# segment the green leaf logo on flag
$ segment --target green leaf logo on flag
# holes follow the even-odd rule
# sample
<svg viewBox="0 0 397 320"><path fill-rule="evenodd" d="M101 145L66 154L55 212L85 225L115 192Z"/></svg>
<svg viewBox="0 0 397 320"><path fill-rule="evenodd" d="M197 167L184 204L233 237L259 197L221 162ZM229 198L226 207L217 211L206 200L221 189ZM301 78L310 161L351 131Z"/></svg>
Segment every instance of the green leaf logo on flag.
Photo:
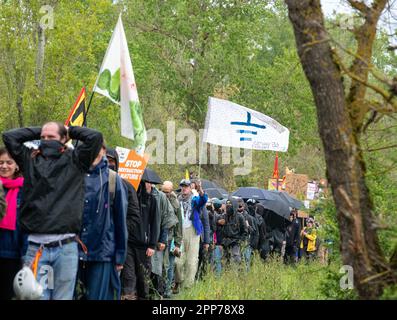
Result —
<svg viewBox="0 0 397 320"><path fill-rule="evenodd" d="M129 139L134 140L135 149L138 154L143 155L147 137L137 90L127 43L123 26L120 16L106 52L94 90L110 99L113 102L120 105L121 135Z"/></svg>

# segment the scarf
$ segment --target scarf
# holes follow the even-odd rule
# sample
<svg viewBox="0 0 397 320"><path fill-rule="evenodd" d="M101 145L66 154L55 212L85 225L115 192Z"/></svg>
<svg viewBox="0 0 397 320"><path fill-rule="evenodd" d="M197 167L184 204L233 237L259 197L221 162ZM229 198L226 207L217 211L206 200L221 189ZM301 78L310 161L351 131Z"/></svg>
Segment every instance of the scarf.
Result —
<svg viewBox="0 0 397 320"><path fill-rule="evenodd" d="M39 149L42 155L47 158L49 157L52 158L59 158L65 150L65 145L59 141L57 140L41 140Z"/></svg>
<svg viewBox="0 0 397 320"><path fill-rule="evenodd" d="M24 178L20 177L13 179L9 179L0 177L1 182L2 181L3 185L8 191L5 198L7 205L6 213L4 217L0 222L0 228L11 230L16 230L17 208L17 199L19 190L23 185Z"/></svg>

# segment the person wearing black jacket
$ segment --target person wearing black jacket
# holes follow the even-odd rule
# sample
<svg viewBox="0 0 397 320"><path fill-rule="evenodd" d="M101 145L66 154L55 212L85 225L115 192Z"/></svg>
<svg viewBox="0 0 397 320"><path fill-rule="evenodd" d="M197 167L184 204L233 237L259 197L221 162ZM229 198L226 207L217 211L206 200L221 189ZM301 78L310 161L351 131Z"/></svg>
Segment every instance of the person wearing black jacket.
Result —
<svg viewBox="0 0 397 320"><path fill-rule="evenodd" d="M144 180L139 185L137 194L140 208L140 222L137 226L135 232L128 234L128 245L127 258L124 266L122 278L124 292L122 298L128 300L144 299L149 299L149 290L151 267L151 258L155 251L160 233L160 216L157 207L157 203L155 197L147 191Z"/></svg>
<svg viewBox="0 0 397 320"><path fill-rule="evenodd" d="M258 227L255 217L251 216L247 210L244 201L240 198L238 201L238 212L244 216L247 226L247 231L248 233L247 238L247 242L245 246L242 251L248 270L249 268L253 252L253 250L257 248L259 238Z"/></svg>
<svg viewBox="0 0 397 320"><path fill-rule="evenodd" d="M284 257L284 261L286 264L293 263L296 261L296 254L299 247L300 241L300 225L298 221L296 220L295 215L295 211L291 211L289 219L290 223L287 225L286 230L286 244Z"/></svg>
<svg viewBox="0 0 397 320"><path fill-rule="evenodd" d="M241 263L241 243L246 239L248 234L246 225L245 220L242 214L238 212L238 205L237 200L233 199L229 199L226 203L226 208L225 223L222 232L222 241L224 249L224 255L226 259L226 264L229 264L231 260L236 263Z"/></svg>
<svg viewBox="0 0 397 320"><path fill-rule="evenodd" d="M8 150L17 163L24 177L23 195L19 220L22 230L28 234L29 245L24 260L25 265L31 265L35 258L39 258L37 266L37 280L44 276L48 277L42 299L72 299L76 280L78 261L78 249L75 235L80 232L84 202L84 182L85 176L103 144L103 138L101 133L91 129L80 127L66 127L62 123L48 122L41 127L21 128L8 131L3 133L3 141ZM64 145L70 138L83 142L73 150ZM41 139L38 149L31 149L24 145L25 142Z"/></svg>
<svg viewBox="0 0 397 320"><path fill-rule="evenodd" d="M136 192L132 184L127 180L123 178L122 181L124 186L127 191L128 203L126 220L127 224L127 230L129 235L136 234L134 233L139 232L139 227L141 224L141 216L138 197ZM120 275L121 283L121 300L128 300L135 299L136 295L133 290L131 284L131 280L134 281L133 278L134 277L131 272L131 268L123 268ZM109 162L109 168L117 172L119 168L119 159L118 154L115 149L107 147L106 156ZM127 247L127 254L131 251L130 247L132 243L128 242ZM126 255L130 266L132 261L130 261L131 255Z"/></svg>
<svg viewBox="0 0 397 320"><path fill-rule="evenodd" d="M265 260L270 252L270 239L269 241L270 232L268 228L267 229L266 221L268 218L269 212L268 210L264 208L262 204L259 203L255 205L255 214L261 216L262 220L261 224L258 224L258 230L259 236L257 249L262 259Z"/></svg>

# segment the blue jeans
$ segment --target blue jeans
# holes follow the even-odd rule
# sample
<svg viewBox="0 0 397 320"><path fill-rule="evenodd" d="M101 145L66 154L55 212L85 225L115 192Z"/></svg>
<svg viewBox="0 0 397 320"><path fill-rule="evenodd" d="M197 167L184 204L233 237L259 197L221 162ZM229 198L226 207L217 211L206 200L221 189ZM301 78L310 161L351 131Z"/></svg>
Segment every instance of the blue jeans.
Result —
<svg viewBox="0 0 397 320"><path fill-rule="evenodd" d="M39 260L37 272L37 281L44 287L43 295L41 300L72 300L74 292L78 267L78 246L77 242L73 242L52 248L43 248L42 256ZM32 263L40 246L35 244L29 244L26 254L23 259L25 265L31 266Z"/></svg>
<svg viewBox="0 0 397 320"><path fill-rule="evenodd" d="M81 262L79 265L78 279L84 287L86 300L120 300L121 287L120 278L115 265L113 262L95 262L92 261L88 262Z"/></svg>
<svg viewBox="0 0 397 320"><path fill-rule="evenodd" d="M170 296L171 294L171 290L172 284L174 280L174 276L175 260L176 257L173 254L169 253L169 263L167 271L167 279L166 288L165 292L167 296Z"/></svg>
<svg viewBox="0 0 397 320"><path fill-rule="evenodd" d="M252 251L253 251L251 246L248 245L244 250L243 253L244 259L246 263L247 271L249 271L251 262L252 255Z"/></svg>
<svg viewBox="0 0 397 320"><path fill-rule="evenodd" d="M222 246L218 245L216 245L213 253L215 269L215 271L218 276L220 276L222 269L222 262L223 250Z"/></svg>

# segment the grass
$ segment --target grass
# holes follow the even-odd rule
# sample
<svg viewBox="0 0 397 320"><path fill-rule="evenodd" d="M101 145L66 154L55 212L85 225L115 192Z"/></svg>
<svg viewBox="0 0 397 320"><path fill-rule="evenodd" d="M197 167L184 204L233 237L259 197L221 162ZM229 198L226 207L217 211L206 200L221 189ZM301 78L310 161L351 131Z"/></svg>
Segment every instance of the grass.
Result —
<svg viewBox="0 0 397 320"><path fill-rule="evenodd" d="M348 293L342 291L339 287L339 280L342 275L337 275L340 265L336 262L328 266L315 261L308 264L301 262L293 266L284 265L281 260L274 258L264 263L255 255L249 272L233 267L223 271L222 275L218 277L212 272L209 272L202 281L196 282L194 286L187 290L183 290L173 299L183 300L187 299L192 300L301 300L328 299L348 299L353 297L351 291Z"/></svg>

